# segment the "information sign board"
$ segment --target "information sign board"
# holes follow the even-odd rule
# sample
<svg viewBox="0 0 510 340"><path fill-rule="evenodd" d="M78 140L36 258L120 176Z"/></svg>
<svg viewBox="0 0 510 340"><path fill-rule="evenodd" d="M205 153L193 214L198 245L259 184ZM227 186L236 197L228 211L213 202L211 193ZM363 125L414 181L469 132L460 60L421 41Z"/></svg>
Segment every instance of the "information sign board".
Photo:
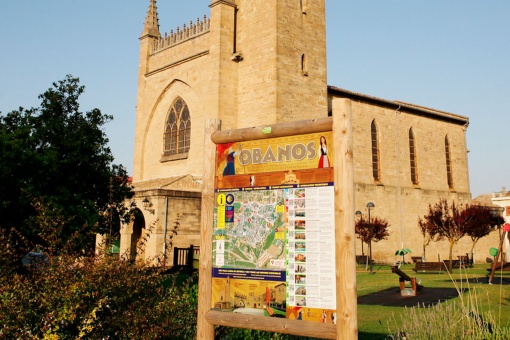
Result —
<svg viewBox="0 0 510 340"><path fill-rule="evenodd" d="M212 249L212 310L326 323L336 323L335 237L333 151L329 144L332 137L331 131L293 136L220 144L216 145L216 164L215 197Z"/></svg>

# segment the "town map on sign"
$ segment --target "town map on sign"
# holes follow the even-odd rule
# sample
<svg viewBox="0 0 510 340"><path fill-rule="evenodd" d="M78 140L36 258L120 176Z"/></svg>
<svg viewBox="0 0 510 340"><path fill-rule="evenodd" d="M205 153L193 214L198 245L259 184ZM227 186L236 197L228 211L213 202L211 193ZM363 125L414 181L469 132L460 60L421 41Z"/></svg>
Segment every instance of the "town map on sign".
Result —
<svg viewBox="0 0 510 340"><path fill-rule="evenodd" d="M286 195L285 190L258 190L256 191L238 191L232 192L233 198L234 215L233 222L225 223L225 227L220 229L216 222L215 237L213 251L213 261L216 267L228 267L252 269L262 269L285 270L285 203Z"/></svg>

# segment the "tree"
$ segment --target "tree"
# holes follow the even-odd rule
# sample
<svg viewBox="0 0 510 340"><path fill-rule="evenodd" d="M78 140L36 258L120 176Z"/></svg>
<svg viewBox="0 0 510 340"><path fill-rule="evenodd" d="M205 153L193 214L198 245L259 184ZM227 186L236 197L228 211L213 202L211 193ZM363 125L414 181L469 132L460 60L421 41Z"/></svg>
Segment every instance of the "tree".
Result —
<svg viewBox="0 0 510 340"><path fill-rule="evenodd" d="M450 207L446 199L442 199L433 206L429 204L429 210L427 215L425 215L423 219L419 218L419 222L420 228L426 229L432 240L437 241L445 239L449 240L449 262L448 269L451 273L452 268L453 248L454 244L458 242L465 234L465 230L457 222L460 215L460 211L454 201Z"/></svg>
<svg viewBox="0 0 510 340"><path fill-rule="evenodd" d="M474 248L479 239L488 235L498 227L504 223L504 218L500 214L495 212L495 210L487 206L475 205L468 205L464 211L465 218L466 222L465 227L466 234L470 237L473 242L470 252L471 256L473 254Z"/></svg>
<svg viewBox="0 0 510 340"><path fill-rule="evenodd" d="M64 240L80 231L80 239L75 242L75 251L90 250L93 245L93 235L98 232L102 233L111 231L109 212L113 211L125 217L128 210L123 205L124 199L132 197L133 193L128 183L126 170L122 166L112 164L114 158L108 145L108 139L101 128L113 118L100 112L99 108L84 113L80 111L79 98L84 92L84 86L79 85L79 79L68 75L64 80L53 83L52 87L38 97L41 101L40 107L28 109L22 107L5 115L0 114L0 212L1 216L0 229L6 234L11 245L18 249L18 255L37 246L44 247L47 243L41 236L37 223L40 210L35 205L43 204L48 208L43 211L57 211L66 222L58 237Z"/></svg>
<svg viewBox="0 0 510 340"><path fill-rule="evenodd" d="M423 221L419 221L419 227L422 234L424 238L423 245L423 257L425 260L426 256L426 248L434 238L437 234L437 230L431 222L424 220Z"/></svg>
<svg viewBox="0 0 510 340"><path fill-rule="evenodd" d="M355 222L355 232L359 240L360 238L362 242L367 243L370 247L370 254L371 252L371 242L378 242L382 240L387 238L389 235L388 229L389 225L388 220L377 217L374 217L369 221L366 219L361 218ZM372 261L371 257L369 261Z"/></svg>
<svg viewBox="0 0 510 340"><path fill-rule="evenodd" d="M418 223L423 235L430 238L433 241L437 241L447 239L450 245L449 250L449 271L452 271L453 246L466 234L470 235L474 243L480 238L487 235L493 230L494 226L498 221L497 217L492 216L490 208L473 205L456 205L454 201L450 206L446 199L442 199L433 206L429 205L428 214L418 220Z"/></svg>

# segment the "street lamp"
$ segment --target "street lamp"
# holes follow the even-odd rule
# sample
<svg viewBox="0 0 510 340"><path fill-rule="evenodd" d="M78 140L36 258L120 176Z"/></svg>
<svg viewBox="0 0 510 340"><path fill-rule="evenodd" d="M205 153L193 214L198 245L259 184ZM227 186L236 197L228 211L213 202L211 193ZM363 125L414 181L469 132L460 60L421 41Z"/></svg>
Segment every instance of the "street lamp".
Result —
<svg viewBox="0 0 510 340"><path fill-rule="evenodd" d="M150 200L146 197L142 200L142 204L145 210L149 211L150 213L154 214L154 210L155 211L152 207L153 205Z"/></svg>
<svg viewBox="0 0 510 340"><path fill-rule="evenodd" d="M372 252L372 237L370 237L369 248L369 254L370 268L370 272L371 274L375 273L373 271ZM371 227L371 223L370 212L375 206L376 205L372 202L368 202L366 206L368 211L368 223L370 229Z"/></svg>
<svg viewBox="0 0 510 340"><path fill-rule="evenodd" d="M362 212L359 210L358 209L355 213L355 214L360 220L362 225L363 221L362 216ZM364 261L364 243L362 238L361 237L361 242L362 248L361 246L362 254L362 258Z"/></svg>

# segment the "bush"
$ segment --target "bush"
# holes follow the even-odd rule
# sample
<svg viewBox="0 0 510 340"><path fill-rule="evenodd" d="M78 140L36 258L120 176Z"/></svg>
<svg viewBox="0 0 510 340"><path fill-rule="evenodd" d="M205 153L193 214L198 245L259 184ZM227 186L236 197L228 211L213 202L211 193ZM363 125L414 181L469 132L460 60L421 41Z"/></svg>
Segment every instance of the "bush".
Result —
<svg viewBox="0 0 510 340"><path fill-rule="evenodd" d="M3 326L0 337L30 339L160 339L164 338L181 339L194 339L197 307L197 285L190 279L183 283L178 283L178 274L166 274L147 265L133 264L123 261L112 261L96 257L84 258L78 261L66 256L51 259L51 264L45 268L31 268L28 274L15 274L9 277L4 275L0 276L0 322Z"/></svg>

